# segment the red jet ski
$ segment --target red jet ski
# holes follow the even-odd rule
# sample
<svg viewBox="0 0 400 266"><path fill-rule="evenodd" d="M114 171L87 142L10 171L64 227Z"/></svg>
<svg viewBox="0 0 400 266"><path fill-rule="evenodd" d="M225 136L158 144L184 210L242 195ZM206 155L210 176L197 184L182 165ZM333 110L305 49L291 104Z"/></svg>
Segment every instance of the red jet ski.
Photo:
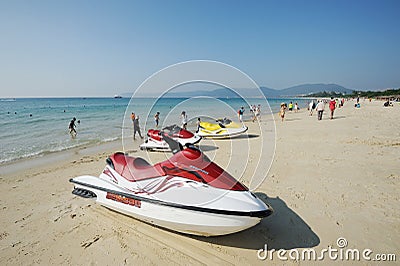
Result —
<svg viewBox="0 0 400 266"><path fill-rule="evenodd" d="M259 223L261 219L272 214L273 210L232 176L214 163L198 149L192 145L186 145L186 148L166 135L163 139L169 144L174 155L166 161L151 165L143 159L129 156L122 153L115 153L106 160L107 164L99 177L86 175L69 179L74 185L73 194L88 198L95 198L98 203L106 207L143 221L152 224L182 233L205 236L212 236L229 234L244 230Z"/></svg>
<svg viewBox="0 0 400 266"><path fill-rule="evenodd" d="M163 134L167 134L171 138L178 142L183 146L187 144L196 144L203 138L195 134L176 125L172 125L164 128L161 130L156 130L152 129L148 130L146 142L140 145L140 149L145 150L168 150L169 146L167 142L165 142L163 138Z"/></svg>

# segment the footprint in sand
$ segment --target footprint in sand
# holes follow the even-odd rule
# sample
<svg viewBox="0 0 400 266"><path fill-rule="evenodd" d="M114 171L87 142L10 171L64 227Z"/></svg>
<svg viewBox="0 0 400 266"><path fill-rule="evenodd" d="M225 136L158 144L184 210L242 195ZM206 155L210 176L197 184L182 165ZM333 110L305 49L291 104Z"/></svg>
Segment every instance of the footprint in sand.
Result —
<svg viewBox="0 0 400 266"><path fill-rule="evenodd" d="M85 241L81 243L81 247L83 247L85 249L92 245L94 243L98 241L101 237L101 235L95 235L97 236L93 237L93 239Z"/></svg>
<svg viewBox="0 0 400 266"><path fill-rule="evenodd" d="M0 240L2 240L6 238L9 234L6 232L4 232L0 234Z"/></svg>
<svg viewBox="0 0 400 266"><path fill-rule="evenodd" d="M29 218L29 217L33 215L33 213L31 213L29 214L24 217L20 219L15 221L14 223L18 223L24 221Z"/></svg>

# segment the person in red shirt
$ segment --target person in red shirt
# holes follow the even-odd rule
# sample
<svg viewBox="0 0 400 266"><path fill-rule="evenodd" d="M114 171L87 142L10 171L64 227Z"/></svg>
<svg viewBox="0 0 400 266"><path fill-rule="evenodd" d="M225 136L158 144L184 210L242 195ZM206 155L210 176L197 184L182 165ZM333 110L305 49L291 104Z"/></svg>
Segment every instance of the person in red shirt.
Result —
<svg viewBox="0 0 400 266"><path fill-rule="evenodd" d="M331 114L330 119L334 119L333 118L334 111L336 107L336 102L333 98L332 96L331 99L329 103L330 113Z"/></svg>

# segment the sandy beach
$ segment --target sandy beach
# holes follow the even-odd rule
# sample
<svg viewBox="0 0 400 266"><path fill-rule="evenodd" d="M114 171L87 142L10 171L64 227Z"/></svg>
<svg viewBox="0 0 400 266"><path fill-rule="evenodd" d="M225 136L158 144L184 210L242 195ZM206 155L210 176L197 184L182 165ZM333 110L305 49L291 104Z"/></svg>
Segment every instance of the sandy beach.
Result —
<svg viewBox="0 0 400 266"><path fill-rule="evenodd" d="M275 252L273 258L259 259L256 253L267 245L268 250L284 250L313 248L318 254L329 247L337 247L337 238L345 238L347 242L346 248L373 251L371 258L376 254L395 254L400 261L400 189L400 106L397 102L393 107L384 108L381 101L361 101L361 109L354 108L354 102L348 101L343 108L337 109L333 120L328 119L328 105L322 121L317 121L317 115L310 116L305 108L296 113L288 111L284 123L275 114L276 126L276 151L272 166L262 185L255 191L259 197L273 207L275 213L253 228L232 235L208 238L183 235L155 227L109 210L89 200L70 194L74 186L67 181L73 177L85 174L97 176L103 169L106 157L114 152L122 149L120 142L114 142L101 146L63 152L54 156L0 166L0 255L0 265L53 264L80 265L97 264L101 265L168 264L188 265L195 264L252 265L283 264ZM219 146L217 150L206 151L221 167L230 160L234 164L239 157L227 158L226 153L230 146L229 141L203 140L200 145ZM258 145L260 138L238 138L234 141ZM257 135L256 123L246 122L250 134ZM294 261L288 258L287 264L304 264L309 261ZM131 155L142 156L144 151L132 150ZM257 165L250 160L248 167L250 172ZM334 263L327 255L322 262L328 264ZM367 262L361 258L360 263L375 264L374 260ZM164 154L156 154L155 159L164 159ZM261 123L272 123L269 119Z"/></svg>

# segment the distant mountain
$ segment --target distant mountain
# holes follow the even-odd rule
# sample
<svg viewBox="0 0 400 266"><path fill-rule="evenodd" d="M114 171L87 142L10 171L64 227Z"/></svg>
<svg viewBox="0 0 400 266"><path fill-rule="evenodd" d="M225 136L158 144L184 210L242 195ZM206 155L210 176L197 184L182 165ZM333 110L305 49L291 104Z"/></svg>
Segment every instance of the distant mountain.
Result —
<svg viewBox="0 0 400 266"><path fill-rule="evenodd" d="M264 87L260 87L262 93L268 98L291 97L301 96L305 96L316 93L321 92L332 92L349 94L353 91L342 86L335 84L320 84L309 84L299 85L287 88L280 90ZM213 90L195 90L183 92L168 92L164 97L176 98L179 97L197 97L201 96L206 97L224 98L253 97L260 97L260 93L258 89L247 89L243 88L234 90L240 95L238 95L230 89L224 88L221 88ZM150 94L142 96L149 97L158 97L159 95ZM121 95L125 96L124 97L128 96L128 92Z"/></svg>
<svg viewBox="0 0 400 266"><path fill-rule="evenodd" d="M175 97L197 97L201 96L206 97L225 98L227 97L231 98L235 98L239 96L234 93L234 92L226 88L221 88L217 89L208 91L204 90L197 90L182 92L169 92L163 96L172 98Z"/></svg>
<svg viewBox="0 0 400 266"><path fill-rule="evenodd" d="M335 84L324 84L320 83L322 84L309 84L299 85L287 88L279 91L280 92L280 96L306 96L314 93L326 91L327 92L333 92L338 93L349 94L353 91L342 86Z"/></svg>
<svg viewBox="0 0 400 266"><path fill-rule="evenodd" d="M172 98L173 97L207 97L224 98L253 97L260 97L260 91L257 89L235 89L235 91L232 90L227 88L217 88L219 89L209 90L197 90L181 92L169 92L163 96Z"/></svg>
<svg viewBox="0 0 400 266"><path fill-rule="evenodd" d="M261 90L265 96L265 97L272 98L280 97L280 94L281 90L278 90L265 87L260 87Z"/></svg>

